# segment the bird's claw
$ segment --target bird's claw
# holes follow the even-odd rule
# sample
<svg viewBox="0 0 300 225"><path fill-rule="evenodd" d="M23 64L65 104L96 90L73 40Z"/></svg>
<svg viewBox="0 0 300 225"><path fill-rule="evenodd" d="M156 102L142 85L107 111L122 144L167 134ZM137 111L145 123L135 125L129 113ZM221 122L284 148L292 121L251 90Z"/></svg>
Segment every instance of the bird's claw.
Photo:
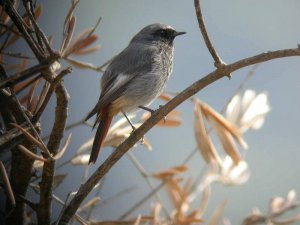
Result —
<svg viewBox="0 0 300 225"><path fill-rule="evenodd" d="M164 123L166 123L166 114L163 118ZM159 110L162 106L163 108L163 105L159 105Z"/></svg>
<svg viewBox="0 0 300 225"><path fill-rule="evenodd" d="M132 133L137 129L134 125L130 124L132 129L131 133Z"/></svg>
<svg viewBox="0 0 300 225"><path fill-rule="evenodd" d="M144 145L145 137L144 135L143 135L140 141L142 145Z"/></svg>

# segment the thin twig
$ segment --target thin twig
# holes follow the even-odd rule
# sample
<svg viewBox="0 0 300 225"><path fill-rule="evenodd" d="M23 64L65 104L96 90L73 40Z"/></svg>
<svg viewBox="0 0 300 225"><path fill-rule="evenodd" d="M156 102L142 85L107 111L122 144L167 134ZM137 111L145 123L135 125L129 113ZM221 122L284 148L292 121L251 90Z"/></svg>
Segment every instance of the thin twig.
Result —
<svg viewBox="0 0 300 225"><path fill-rule="evenodd" d="M38 64L19 73L17 73L1 81L0 82L0 88L9 87L7 86L12 86L29 78L49 68L49 65L47 64ZM42 75L38 75L39 77Z"/></svg>
<svg viewBox="0 0 300 225"><path fill-rule="evenodd" d="M59 197L54 194L52 194L52 198L58 203L64 207L65 206L65 202L59 198ZM38 185L31 183L30 186L38 195L40 193L40 189L39 185ZM80 223L80 221L84 221L85 220L81 217L80 216L78 213L75 213L74 218L75 216L75 219L79 221Z"/></svg>
<svg viewBox="0 0 300 225"><path fill-rule="evenodd" d="M71 1L71 5L67 14L64 22L63 37L61 45L59 52L62 54L64 51L68 46L72 38L73 32L75 28L76 17L72 15L76 7L79 2L79 0L75 0L77 1ZM73 19L73 23L71 22Z"/></svg>
<svg viewBox="0 0 300 225"><path fill-rule="evenodd" d="M32 1L30 0L23 0L23 3L26 9L28 15L30 19L33 24L35 30L36 36L40 44L42 49L45 47L48 52L46 52L50 55L54 55L54 53L52 49L49 44L49 42L46 36L42 30L40 28L37 23L35 17L34 19L33 8Z"/></svg>
<svg viewBox="0 0 300 225"><path fill-rule="evenodd" d="M65 131L72 129L78 126L83 125L85 124L85 120L83 119L78 121L77 121L66 126Z"/></svg>
<svg viewBox="0 0 300 225"><path fill-rule="evenodd" d="M152 191L155 189L154 185L148 175L147 172L141 164L137 159L132 152L128 151L126 155L128 156L130 160L134 165L139 172L145 180ZM163 203L163 201L157 191L155 194L155 196L156 200L161 204L163 211L168 219L170 219L170 214L167 209Z"/></svg>
<svg viewBox="0 0 300 225"><path fill-rule="evenodd" d="M0 35L1 37L5 32L9 31L12 32L17 35L20 36L22 35L15 29L14 30L14 26L10 26L6 24L2 23L0 23L0 27L4 27L6 30L3 31Z"/></svg>
<svg viewBox="0 0 300 225"><path fill-rule="evenodd" d="M251 214L245 218L242 224L245 225L247 224L248 225L267 224L269 222L274 222L274 224L289 224L293 224L290 222L284 223L286 222L280 223L279 222L277 223L275 221L275 219L283 214L289 212L287 211L293 210L300 207L300 203L298 202L296 202L284 207L277 211L273 213L271 213L267 215L263 215L261 214L253 216ZM296 222L295 221L292 216L291 222L292 221ZM298 221L299 219L296 220ZM289 220L288 218L287 220ZM298 215L299 217L299 214Z"/></svg>
<svg viewBox="0 0 300 225"><path fill-rule="evenodd" d="M29 59L35 59L35 57L25 55L21 53L5 52L1 51L0 54L1 56L1 54L7 56L14 57L14 58Z"/></svg>
<svg viewBox="0 0 300 225"><path fill-rule="evenodd" d="M1 148L5 145L13 140L15 141L15 139L24 134L18 129L16 127L5 132L5 134L2 134L0 137L0 148ZM28 131L32 128L27 123L20 125L22 126L24 130ZM17 144L18 144L18 142L14 143Z"/></svg>
<svg viewBox="0 0 300 225"><path fill-rule="evenodd" d="M119 217L119 220L123 220L127 218L132 213L148 200L154 195L163 187L164 187L164 186L166 182L161 182L159 185L143 198L139 201L133 206L129 209L123 214Z"/></svg>
<svg viewBox="0 0 300 225"><path fill-rule="evenodd" d="M35 20L33 16L32 11L30 7L30 0L23 0L23 4L26 10L29 26L34 32L37 42L41 50L42 54L46 57L46 53L41 36L37 29L37 24L36 26Z"/></svg>
<svg viewBox="0 0 300 225"><path fill-rule="evenodd" d="M39 61L43 61L41 60L45 58L44 57L42 53L42 50L38 44L35 40L29 33L28 30L29 30L26 24L23 19L14 8L13 3L12 1L5 0L4 3L2 1L0 2L5 11L18 29L20 33L21 33L33 52Z"/></svg>
<svg viewBox="0 0 300 225"><path fill-rule="evenodd" d="M44 111L53 93L56 88L57 85L61 80L64 76L72 72L72 68L70 67L68 67L60 72L54 79L51 84L49 89L41 105L37 110L32 120L33 122L37 122L40 118L40 117Z"/></svg>
<svg viewBox="0 0 300 225"><path fill-rule="evenodd" d="M23 138L16 138L9 144L12 149L11 159L10 180L11 185L15 195L21 195L25 196L30 179L32 175L32 170L33 160L19 153L15 146L23 139L22 143L30 149L35 151L35 147L31 145L31 143ZM23 109L20 109L20 105L17 101L17 98L13 98L10 94L14 91L9 89L5 90L1 90L0 94L0 98L8 102L1 108L3 120L6 125L11 122L16 122L16 121L20 124L26 124L26 116L24 117ZM16 207L12 207L9 201L6 202L6 224L24 224L23 212L24 214L24 203L17 198L16 201ZM0 70L1 78L8 78L4 69L0 64ZM39 127L37 125L37 130Z"/></svg>
<svg viewBox="0 0 300 225"><path fill-rule="evenodd" d="M70 64L82 69L88 69L98 72L104 72L103 68L109 63L110 63L111 60L108 61L103 64L104 65L98 66L94 65L94 64L81 61L68 57L65 57L67 58L63 58L70 63Z"/></svg>
<svg viewBox="0 0 300 225"><path fill-rule="evenodd" d="M3 182L5 187L6 193L8 197L8 198L11 202L10 203L12 206L13 209L16 205L16 201L15 198L10 182L5 168L1 160L0 161L0 172L2 179Z"/></svg>
<svg viewBox="0 0 300 225"><path fill-rule="evenodd" d="M42 145L44 150L45 150L45 152L49 158L52 158L50 153L48 149L41 138L39 134L36 130L34 125L33 125L31 121L28 117L26 113L25 113L21 104L18 99L13 90L11 90L12 94L12 95L14 98L18 106L19 111L21 112L24 118L31 128L32 131L35 136L41 144Z"/></svg>
<svg viewBox="0 0 300 225"><path fill-rule="evenodd" d="M105 176L100 182L97 188L96 187L95 197L98 197L100 195L100 191L102 190L105 180ZM92 214L94 210L96 207L96 205L92 205L90 209L87 214L87 220L90 220L92 216Z"/></svg>
<svg viewBox="0 0 300 225"><path fill-rule="evenodd" d="M25 203L29 206L35 211L37 211L38 207L38 204L36 203L34 203L29 200L25 197L21 195L16 196L19 198Z"/></svg>
<svg viewBox="0 0 300 225"><path fill-rule="evenodd" d="M135 186L131 186L133 187L130 187L120 191L114 195L105 199L99 203L98 208L104 207L106 205L110 203L115 200L119 199L120 197L133 191L137 189L137 187Z"/></svg>
<svg viewBox="0 0 300 225"><path fill-rule="evenodd" d="M193 157L198 151L198 149L196 146L193 151L183 160L183 164L187 164Z"/></svg>
<svg viewBox="0 0 300 225"><path fill-rule="evenodd" d="M1 52L7 47L6 44L7 44L9 39L11 35L11 33L7 33L7 34L4 41L2 43L0 48L0 52Z"/></svg>
<svg viewBox="0 0 300 225"><path fill-rule="evenodd" d="M35 76L37 77L32 78L30 81L26 82L24 86L23 86L17 90L16 89L15 93L18 94L28 87L35 82L40 79L40 76Z"/></svg>
<svg viewBox="0 0 300 225"><path fill-rule="evenodd" d="M200 4L200 0L194 0L194 2L196 13L197 18L200 30L204 39L206 45L215 63L214 64L216 68L218 68L223 67L225 63L222 60L218 54L216 50L213 46L209 38L208 33L206 29L204 19L201 10Z"/></svg>
<svg viewBox="0 0 300 225"><path fill-rule="evenodd" d="M217 69L191 85L184 90L172 99L166 104L154 112L149 119L148 119L138 128L122 143L118 147L90 177L87 182L81 185L77 193L65 209L59 222L59 225L66 225L72 217L84 199L98 182L129 149L136 143L157 123L166 115L176 107L210 84L239 69L255 64L267 61L285 57L300 56L300 48L295 48L293 49L287 49L267 52L240 60L231 64L227 65L220 69Z"/></svg>

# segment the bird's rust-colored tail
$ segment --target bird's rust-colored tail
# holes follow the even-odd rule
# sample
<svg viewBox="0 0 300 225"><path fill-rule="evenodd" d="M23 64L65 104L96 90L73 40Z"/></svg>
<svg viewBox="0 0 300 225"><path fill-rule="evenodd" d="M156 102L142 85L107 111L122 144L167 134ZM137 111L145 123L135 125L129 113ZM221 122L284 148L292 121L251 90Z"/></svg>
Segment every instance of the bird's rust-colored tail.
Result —
<svg viewBox="0 0 300 225"><path fill-rule="evenodd" d="M109 106L107 106L102 109L100 114L96 117L98 117L99 123L94 140L90 157L89 161L89 165L91 163L95 163L99 154L100 151L103 146L104 141L109 129L110 125L112 121L113 117L109 112ZM96 121L96 122L97 123L98 121Z"/></svg>

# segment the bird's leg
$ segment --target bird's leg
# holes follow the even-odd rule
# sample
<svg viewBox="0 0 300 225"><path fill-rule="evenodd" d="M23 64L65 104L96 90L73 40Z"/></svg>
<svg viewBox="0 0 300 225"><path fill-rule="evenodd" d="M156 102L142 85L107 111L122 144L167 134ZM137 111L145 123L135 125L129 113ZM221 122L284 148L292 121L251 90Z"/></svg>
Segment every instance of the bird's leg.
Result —
<svg viewBox="0 0 300 225"><path fill-rule="evenodd" d="M154 110L144 106L138 106L138 107L151 113L151 115L156 111ZM164 122L166 122L166 116L163 117ZM161 106L163 105L159 105L159 108L163 107Z"/></svg>
<svg viewBox="0 0 300 225"><path fill-rule="evenodd" d="M125 113L125 112L122 111L122 113L125 117L132 128L132 132L133 132L137 129L136 128L132 123ZM141 142L143 145L144 141L144 135L141 139Z"/></svg>
<svg viewBox="0 0 300 225"><path fill-rule="evenodd" d="M125 113L125 112L122 111L122 113L125 117L132 128L133 131L132 132L136 130L135 126L134 126L130 120Z"/></svg>
<svg viewBox="0 0 300 225"><path fill-rule="evenodd" d="M152 114L156 111L154 110L144 106L140 105L141 106L137 106L140 108L151 113Z"/></svg>

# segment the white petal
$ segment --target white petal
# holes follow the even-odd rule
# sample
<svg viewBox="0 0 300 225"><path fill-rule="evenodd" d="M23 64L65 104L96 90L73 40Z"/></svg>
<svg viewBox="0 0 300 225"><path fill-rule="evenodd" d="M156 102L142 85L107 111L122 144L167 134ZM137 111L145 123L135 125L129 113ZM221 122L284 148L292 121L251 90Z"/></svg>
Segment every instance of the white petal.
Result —
<svg viewBox="0 0 300 225"><path fill-rule="evenodd" d="M255 98L256 94L257 93L253 90L247 89L249 90L246 90L243 96L242 101L242 108L244 112L247 111L247 110L250 105Z"/></svg>
<svg viewBox="0 0 300 225"><path fill-rule="evenodd" d="M241 98L240 94L236 94L231 100L227 106L226 111L226 118L230 121L236 124L237 122L238 117L240 109Z"/></svg>
<svg viewBox="0 0 300 225"><path fill-rule="evenodd" d="M238 165L239 166L235 166L232 170L230 174L231 178L234 179L238 179L248 168L248 166L246 162L245 161L241 161Z"/></svg>
<svg viewBox="0 0 300 225"><path fill-rule="evenodd" d="M264 123L265 119L264 116L259 117L261 118L256 119L256 121L252 124L251 128L257 130L261 128Z"/></svg>
<svg viewBox="0 0 300 225"><path fill-rule="evenodd" d="M90 156L90 154L82 154L84 155L79 155L72 159L71 162L72 165L88 165L89 160Z"/></svg>
<svg viewBox="0 0 300 225"><path fill-rule="evenodd" d="M261 93L253 100L244 114L241 120L241 123L244 124L248 123L252 121L258 116L263 115L270 111L270 106L268 105L267 94L265 93Z"/></svg>

